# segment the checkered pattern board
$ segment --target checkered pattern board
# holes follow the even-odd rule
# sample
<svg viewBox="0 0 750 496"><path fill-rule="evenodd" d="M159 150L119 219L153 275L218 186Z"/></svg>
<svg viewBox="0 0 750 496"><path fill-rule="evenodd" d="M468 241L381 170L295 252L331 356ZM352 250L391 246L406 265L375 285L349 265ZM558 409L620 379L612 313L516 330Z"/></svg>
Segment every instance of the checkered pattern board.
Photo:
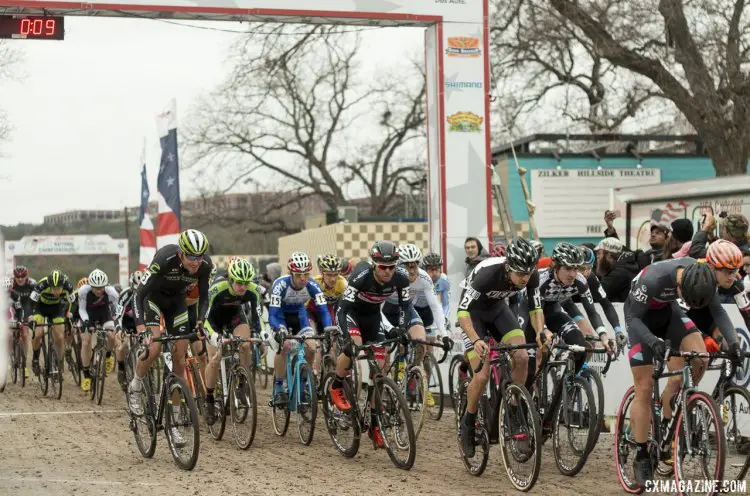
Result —
<svg viewBox="0 0 750 496"><path fill-rule="evenodd" d="M368 259L369 249L375 241L383 239L392 241L397 244L411 243L416 245L423 253L427 251L429 246L429 229L427 223L351 223L339 224L336 234L336 247L339 255L348 258Z"/></svg>

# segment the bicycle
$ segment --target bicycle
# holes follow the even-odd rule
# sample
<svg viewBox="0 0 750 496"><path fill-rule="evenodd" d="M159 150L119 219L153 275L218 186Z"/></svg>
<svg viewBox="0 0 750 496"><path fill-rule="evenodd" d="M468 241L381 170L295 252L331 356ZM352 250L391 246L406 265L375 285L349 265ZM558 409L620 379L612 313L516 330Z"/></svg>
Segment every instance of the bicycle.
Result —
<svg viewBox="0 0 750 496"><path fill-rule="evenodd" d="M108 330L102 328L101 323L96 323L94 330L96 338L96 343L92 352L89 370L91 380L90 397L92 401L96 398L96 403L101 406L106 376L106 344L108 337Z"/></svg>
<svg viewBox="0 0 750 496"><path fill-rule="evenodd" d="M240 363L240 345L244 343L258 344L263 341L258 338L249 338L235 337L230 333L224 332L221 339L222 355L220 366L220 372L215 387L216 394L214 406L216 414L215 423L209 426L209 430L214 440L219 441L223 436L225 429L227 415L231 415L233 437L238 447L243 450L247 450L252 444L255 435L257 423L257 406L254 382L246 370ZM249 433L245 436L241 435L240 428L249 424ZM246 423L249 417L250 422Z"/></svg>
<svg viewBox="0 0 750 496"><path fill-rule="evenodd" d="M32 337L37 327L44 327L42 338L40 357L40 374L37 376L43 396L47 396L49 389L49 382L51 381L55 391L53 395L56 399L60 399L62 395L62 387L63 377L59 367L61 363L54 345L54 339L49 339L49 331L53 325L48 323L44 324L39 324L32 322L31 327Z"/></svg>
<svg viewBox="0 0 750 496"><path fill-rule="evenodd" d="M297 412L298 431L301 442L305 445L309 445L313 438L317 413L317 387L315 377L311 365L306 361L305 354L304 341L311 340L324 340L323 336L287 336L284 340L296 341L298 344L296 352L291 350L288 354L286 372L288 395L288 402L276 406L273 395L268 405L272 408L272 419L275 432L278 436L284 436L288 428L291 411ZM284 343L280 343L280 349Z"/></svg>
<svg viewBox="0 0 750 496"><path fill-rule="evenodd" d="M657 358L652 376L653 388L650 404L652 415L648 445L648 453L653 469L658 472L659 459L668 458L672 450L672 469L679 495L686 479L722 480L727 448L725 434L717 405L711 395L696 389L692 375L691 361L697 359L725 358L727 353L687 352L670 349L670 342L665 340L666 356ZM619 407L615 433L615 462L619 480L626 493L639 494L646 490L627 472L633 468L629 461L631 451L635 451L636 444L631 435L629 409L635 398L635 389L632 385L625 394ZM681 375L682 381L678 391L673 398L674 403L672 419L663 427L658 379ZM693 457L698 458L701 474L697 476L685 477L683 470L684 462ZM678 370L664 372L664 368L670 357L682 357L686 363ZM716 453L716 462L709 464L707 458ZM712 439L718 443L714 448L705 445Z"/></svg>
<svg viewBox="0 0 750 496"><path fill-rule="evenodd" d="M156 435L159 430L164 430L170 451L177 466L184 470L192 470L197 463L199 451L199 429L197 408L194 400L182 378L175 375L170 367L165 367L160 392L155 400L152 391L153 387L150 373L143 379L144 411L143 415L135 415L129 407L130 427L134 434L139 451L146 458L153 457L156 446ZM187 339L199 339L199 333L192 333L182 336L161 336L150 341L161 343L164 354L170 342ZM181 439L184 435L177 430L178 427L186 427L193 435L191 444L175 437L175 431ZM149 347L144 345L138 355L144 360L149 356ZM145 339L151 336L149 332L138 334L138 341L142 344ZM172 397L177 393L180 397L179 407L176 412ZM191 448L186 457L181 457L181 450L184 446ZM143 427L139 427L138 423L144 423ZM140 438L143 433L146 437Z"/></svg>
<svg viewBox="0 0 750 496"><path fill-rule="evenodd" d="M405 470L410 470L415 462L416 454L416 438L411 416L405 399L396 383L379 368L373 348L380 348L402 341L402 335L377 343L371 343L354 347L354 360L365 360L369 368L369 380L367 384L367 399L363 407L358 404L354 386L350 377L346 378L343 384L345 395L352 408L345 411L338 409L333 402L330 391L336 372L330 372L325 376L324 385L325 396L322 404L326 427L336 449L346 458L353 458L360 448L360 439L362 431L371 433L376 426L381 434L383 446L395 467ZM375 435L371 434L374 450L379 448ZM397 457L396 449L406 452L404 458ZM343 440L343 436L348 433L352 434L350 442ZM387 434L393 429L393 439ZM363 356L358 356L361 351Z"/></svg>
<svg viewBox="0 0 750 496"><path fill-rule="evenodd" d="M80 329L71 322L70 319L66 319L65 330L65 361L77 387L81 385L82 374L81 347Z"/></svg>
<svg viewBox="0 0 750 496"><path fill-rule="evenodd" d="M201 349L196 356L193 352L192 346L188 346L187 353L185 360L185 377L188 388L195 399L199 415L204 416L206 405L205 399L207 394L206 390L201 356L206 355L206 340L201 340ZM171 367L171 359L169 363Z"/></svg>
<svg viewBox="0 0 750 496"><path fill-rule="evenodd" d="M542 444L551 437L553 441L553 451L557 468L563 475L574 476L582 469L591 451L596 434L598 414L595 408L594 394L588 380L576 374L574 353L598 353L606 350L589 349L583 346L563 343L557 335L551 346L552 350L562 350L562 355L551 359L552 353L543 353L540 367L534 376L532 397L536 405L541 421L541 438ZM564 458L562 451L566 440L572 454L570 461ZM584 431L585 438L584 442L578 442L575 435L576 431ZM561 432L562 427L567 429L567 435ZM550 394L548 381L553 383Z"/></svg>
<svg viewBox="0 0 750 496"><path fill-rule="evenodd" d="M597 369L599 367L597 362L595 369L593 361L585 363L583 368L578 375L588 381L594 396L594 403L596 407L597 422L590 448L591 451L597 444L600 434L604 427L604 385L601 377L606 375L611 366L611 362L617 359L618 353L614 357L608 353L605 353L605 363L600 373ZM601 343L600 338L596 336L584 335L585 340L594 344ZM610 346L615 346L615 341L610 339L609 342Z"/></svg>
<svg viewBox="0 0 750 496"><path fill-rule="evenodd" d="M502 459L508 477L516 489L526 492L533 488L538 477L541 465L541 430L539 416L531 396L524 386L513 381L511 376L512 366L512 351L538 348L536 342L522 344L502 344L490 347L490 351L494 353L489 364L499 372L499 436ZM485 470L489 459L490 434L489 430L491 415L487 390L492 386L488 383L480 398L476 418L474 444L480 448L481 456L469 458L464 454L459 424L457 436L459 450L463 463L471 475L480 476ZM458 387L458 403L457 408L459 423L466 412L469 386L471 377L463 378ZM522 474L521 469L512 466L512 462L518 462L519 466L531 462L530 471L526 474ZM487 355L483 355L477 368L473 370L475 374L482 370Z"/></svg>
<svg viewBox="0 0 750 496"><path fill-rule="evenodd" d="M11 375L12 383L16 384L20 375L21 388L25 387L26 377L25 373L27 356L26 355L26 347L24 326L17 322L9 322L9 329L13 330L12 336L11 363Z"/></svg>
<svg viewBox="0 0 750 496"><path fill-rule="evenodd" d="M319 386L318 397L322 398L326 395L323 388L324 378L330 373L335 372L336 368L336 361L341 351L340 337L341 333L338 327L334 326L324 328L320 349L321 357L320 363L321 363L318 381ZM352 379L353 384L362 384L359 380L359 367L353 366L347 372L347 376Z"/></svg>
<svg viewBox="0 0 750 496"><path fill-rule="evenodd" d="M266 357L267 353L262 348L263 340L259 338L253 338L258 340L251 342L252 350L251 368L250 373L253 380L259 382L262 389L267 389L269 380L269 370L267 366Z"/></svg>

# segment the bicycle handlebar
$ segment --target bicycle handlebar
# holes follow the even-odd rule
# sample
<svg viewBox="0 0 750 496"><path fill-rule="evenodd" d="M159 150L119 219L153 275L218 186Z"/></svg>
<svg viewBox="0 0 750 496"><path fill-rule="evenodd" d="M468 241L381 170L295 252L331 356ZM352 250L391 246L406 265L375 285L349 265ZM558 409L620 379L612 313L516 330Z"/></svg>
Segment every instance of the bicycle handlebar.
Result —
<svg viewBox="0 0 750 496"><path fill-rule="evenodd" d="M537 348L538 347L537 343L524 343L520 344L503 344L496 346L488 347L489 351L498 351L502 353L508 353L516 350ZM486 351L481 357L477 368L474 369L474 373L479 373L484 366L486 357ZM487 342L487 338L483 338L482 341Z"/></svg>
<svg viewBox="0 0 750 496"><path fill-rule="evenodd" d="M150 337L150 343L167 343L182 340L199 340L203 336L203 332L194 332L185 335L175 336L168 336ZM149 351L150 347L142 343L141 342L142 348L138 354L138 358L143 361L147 359L149 355ZM139 338L142 342L149 338L146 332L139 334ZM204 343L204 351L205 349L205 341Z"/></svg>

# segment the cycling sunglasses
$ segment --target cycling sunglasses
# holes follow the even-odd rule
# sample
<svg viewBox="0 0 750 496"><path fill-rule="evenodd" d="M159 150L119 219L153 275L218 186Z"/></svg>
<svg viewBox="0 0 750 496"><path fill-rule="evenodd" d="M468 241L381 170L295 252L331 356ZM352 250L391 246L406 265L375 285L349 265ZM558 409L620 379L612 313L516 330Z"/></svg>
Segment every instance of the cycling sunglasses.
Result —
<svg viewBox="0 0 750 496"><path fill-rule="evenodd" d="M183 255L187 260L192 261L199 261L203 259L205 257L202 255L193 255L183 254Z"/></svg>
<svg viewBox="0 0 750 496"><path fill-rule="evenodd" d="M396 264L377 264L377 268L384 271L391 271L395 270L396 266Z"/></svg>

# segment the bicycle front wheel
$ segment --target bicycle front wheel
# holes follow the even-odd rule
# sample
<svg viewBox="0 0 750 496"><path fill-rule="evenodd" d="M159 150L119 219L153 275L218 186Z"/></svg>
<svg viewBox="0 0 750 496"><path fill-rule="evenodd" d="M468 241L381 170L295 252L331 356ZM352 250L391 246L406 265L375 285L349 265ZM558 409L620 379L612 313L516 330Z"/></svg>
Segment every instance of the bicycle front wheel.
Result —
<svg viewBox="0 0 750 496"><path fill-rule="evenodd" d="M59 400L62 395L62 381L63 383L62 371L60 368L60 363L61 363L57 354L56 348L53 343L49 349L49 363L50 377L53 388L53 395Z"/></svg>
<svg viewBox="0 0 750 496"><path fill-rule="evenodd" d="M296 404L298 427L298 431L301 442L306 445L310 445L313 439L317 414L317 389L315 377L311 369L308 364L302 364L299 369L298 384L300 388L298 391L298 400Z"/></svg>
<svg viewBox="0 0 750 496"><path fill-rule="evenodd" d="M727 446L723 424L716 403L710 395L704 392L695 392L690 395L684 408L682 408L677 419L674 448L674 476L679 495L685 494L682 490L684 481L693 480L724 480L724 468L727 452ZM690 425L690 433L686 429L687 420ZM712 490L706 494L713 494Z"/></svg>
<svg viewBox="0 0 750 496"><path fill-rule="evenodd" d="M593 394L595 409L597 415L597 419L590 445L588 449L589 453L596 446L601 431L604 425L604 388L600 373L592 368L586 368L580 372L580 376L588 381L590 387Z"/></svg>
<svg viewBox="0 0 750 496"><path fill-rule="evenodd" d="M46 343L46 339L43 338L40 349L39 359L39 366L40 374L38 375L38 379L41 391L43 396L47 396L49 387L49 371L50 367L48 365L48 348Z"/></svg>
<svg viewBox="0 0 750 496"><path fill-rule="evenodd" d="M323 397L322 406L326 427L333 443L337 450L347 458L352 458L357 454L360 444L361 429L354 389L350 378L346 378L343 384L346 397L352 407L345 411L337 408L331 396L331 386L335 378L335 372L330 372L323 379Z"/></svg>
<svg viewBox="0 0 750 496"><path fill-rule="evenodd" d="M427 409L427 398L428 388L426 376L424 369L420 366L412 366L409 369L405 380L401 380L402 393L409 411L411 412L412 423L414 427L415 438L418 438L420 432L423 425L425 416Z"/></svg>
<svg viewBox="0 0 750 496"><path fill-rule="evenodd" d="M382 376L375 383L376 413L377 425L382 435L386 450L393 464L398 468L405 470L411 470L416 457L416 434L409 409L406 401L395 382L390 377Z"/></svg>
<svg viewBox="0 0 750 496"><path fill-rule="evenodd" d="M257 421L257 404L254 383L248 375L245 369L241 367L237 367L233 372L230 381L230 387L229 402L233 436L237 445L241 449L246 450L252 445L256 431Z"/></svg>
<svg viewBox="0 0 750 496"><path fill-rule="evenodd" d="M429 395L428 399L428 412L431 418L436 421L441 419L444 410L443 389L443 381L437 361L432 355L428 353L425 360L425 371L427 375L428 389ZM429 400L431 396L432 401Z"/></svg>
<svg viewBox="0 0 750 496"><path fill-rule="evenodd" d="M96 385L95 389L92 384L92 390L96 389L96 404L101 405L102 400L103 396L106 373L106 368L105 353L103 348L100 353L100 357L98 365L98 369L96 373L97 377Z"/></svg>
<svg viewBox="0 0 750 496"><path fill-rule="evenodd" d="M541 465L541 449L542 443L540 422L538 412L529 393L522 385L511 383L506 386L501 402L499 414L499 442L505 469L510 481L517 490L525 492L533 488L538 477Z"/></svg>
<svg viewBox="0 0 750 496"><path fill-rule="evenodd" d="M726 480L744 480L750 467L750 430L748 424L744 422L744 430L740 429L744 411L745 417L750 410L750 395L746 389L735 386L730 386L724 392L724 400L720 406L727 444L727 455L724 474Z"/></svg>
<svg viewBox="0 0 750 496"><path fill-rule="evenodd" d="M164 413L166 438L174 460L178 467L184 470L192 470L197 463L199 452L199 429L197 408L192 395L182 379L170 373L166 383L168 397L166 403L166 408ZM175 402L175 398L179 398L179 402Z"/></svg>
<svg viewBox="0 0 750 496"><path fill-rule="evenodd" d="M562 475L574 476L582 469L588 457L588 450L596 423L596 414L593 395L589 383L581 377L574 376L570 373L563 377L559 386L565 388L562 398L557 408L553 422L553 450L557 466Z"/></svg>

